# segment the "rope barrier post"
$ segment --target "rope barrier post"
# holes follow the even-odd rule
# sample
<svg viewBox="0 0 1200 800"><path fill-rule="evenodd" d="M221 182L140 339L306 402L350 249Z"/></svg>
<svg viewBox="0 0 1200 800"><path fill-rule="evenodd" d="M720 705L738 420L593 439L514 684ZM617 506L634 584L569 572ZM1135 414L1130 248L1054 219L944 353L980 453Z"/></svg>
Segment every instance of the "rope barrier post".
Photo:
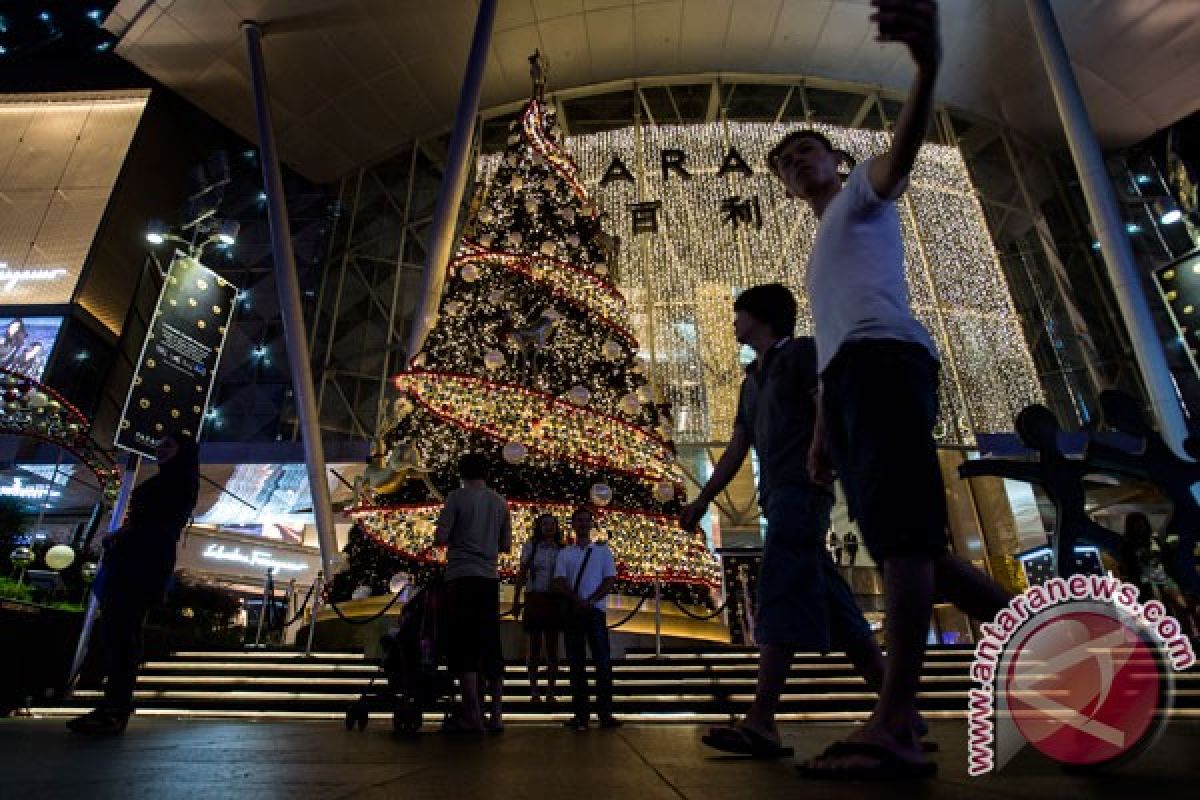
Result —
<svg viewBox="0 0 1200 800"><path fill-rule="evenodd" d="M656 572L655 579L655 592L654 596L655 602L655 658L661 657L661 581L660 577Z"/></svg>
<svg viewBox="0 0 1200 800"><path fill-rule="evenodd" d="M314 595L309 620L309 626L305 656L311 655L313 646L317 618L320 607L324 586L324 582L323 571L318 571L314 585Z"/></svg>
<svg viewBox="0 0 1200 800"><path fill-rule="evenodd" d="M281 644L288 645L288 631L294 621L296 596L296 581L294 578L289 581L285 594L283 623L280 627Z"/></svg>
<svg viewBox="0 0 1200 800"><path fill-rule="evenodd" d="M256 648L260 646L263 629L268 607L268 598L271 588L271 571L268 569L266 573L261 600L255 639L254 644Z"/></svg>

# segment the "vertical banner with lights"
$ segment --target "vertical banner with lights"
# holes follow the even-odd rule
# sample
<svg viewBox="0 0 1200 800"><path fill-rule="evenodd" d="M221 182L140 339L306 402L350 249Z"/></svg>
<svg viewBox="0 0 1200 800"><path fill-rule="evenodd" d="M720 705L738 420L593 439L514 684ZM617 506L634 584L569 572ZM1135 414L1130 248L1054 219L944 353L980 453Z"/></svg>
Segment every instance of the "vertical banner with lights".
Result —
<svg viewBox="0 0 1200 800"><path fill-rule="evenodd" d="M118 447L152 457L156 442L171 431L180 431L198 437L238 292L237 288L195 259L177 252L167 274L127 397L115 443Z"/></svg>
<svg viewBox="0 0 1200 800"><path fill-rule="evenodd" d="M763 555L762 548L725 548L720 550L726 601L726 622L730 632L730 643L736 645L753 645L754 620L756 615L757 583Z"/></svg>

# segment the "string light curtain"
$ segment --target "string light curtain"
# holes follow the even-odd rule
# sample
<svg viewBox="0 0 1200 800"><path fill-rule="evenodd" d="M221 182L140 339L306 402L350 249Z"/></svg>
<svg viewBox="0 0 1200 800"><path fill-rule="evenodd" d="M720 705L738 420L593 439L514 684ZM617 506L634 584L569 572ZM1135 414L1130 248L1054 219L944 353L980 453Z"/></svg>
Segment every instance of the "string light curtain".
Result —
<svg viewBox="0 0 1200 800"><path fill-rule="evenodd" d="M811 318L804 290L805 269L817 221L803 202L787 198L766 165L767 153L794 125L718 121L710 124L663 126L642 125L568 138L565 147L579 165L581 181L611 220L610 229L623 238L618 285L630 302L631 317L643 352L674 411L675 437L682 445L719 441L728 436L740 378L732 337L732 302L739 290L775 280L791 287L799 300L798 332L811 332ZM911 187L900 202L910 295L919 319L930 329L943 358L942 411L937 433L945 444L974 445L976 434L1011 430L1013 415L1027 404L1043 401L1042 390L983 213L960 152L952 146L925 144L914 170ZM888 133L812 124L859 162L887 149ZM486 156L480 167L484 179L494 173L504 156ZM728 168L730 147L753 173ZM649 216L647 205L656 203L654 229L634 223ZM614 167L615 158L629 171L626 179Z"/></svg>

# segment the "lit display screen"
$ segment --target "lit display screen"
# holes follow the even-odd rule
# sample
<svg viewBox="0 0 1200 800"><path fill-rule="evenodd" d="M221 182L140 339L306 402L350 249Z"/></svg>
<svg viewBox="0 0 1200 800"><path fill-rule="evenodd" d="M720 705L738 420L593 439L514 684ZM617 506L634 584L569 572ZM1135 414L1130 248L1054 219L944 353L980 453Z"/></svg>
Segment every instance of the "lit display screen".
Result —
<svg viewBox="0 0 1200 800"><path fill-rule="evenodd" d="M19 505L25 513L32 513L42 509L53 510L85 505L95 501L95 492L90 485L74 480L75 464L16 464L0 472L0 499L5 499Z"/></svg>
<svg viewBox="0 0 1200 800"><path fill-rule="evenodd" d="M202 511L198 507L195 521L200 524L218 525L240 534L257 533L268 538L289 539L288 531L302 530L304 523L311 520L311 497L305 464L244 464L237 465L209 506Z"/></svg>
<svg viewBox="0 0 1200 800"><path fill-rule="evenodd" d="M22 317L0 316L0 367L19 373L40 381L64 320L60 317Z"/></svg>
<svg viewBox="0 0 1200 800"><path fill-rule="evenodd" d="M1053 561L1053 553L1049 547L1041 547L1018 555L1017 558L1022 567L1029 586L1041 585L1056 576ZM1076 546L1075 551L1075 564L1072 574L1095 575L1104 575L1105 571L1099 551L1095 546Z"/></svg>

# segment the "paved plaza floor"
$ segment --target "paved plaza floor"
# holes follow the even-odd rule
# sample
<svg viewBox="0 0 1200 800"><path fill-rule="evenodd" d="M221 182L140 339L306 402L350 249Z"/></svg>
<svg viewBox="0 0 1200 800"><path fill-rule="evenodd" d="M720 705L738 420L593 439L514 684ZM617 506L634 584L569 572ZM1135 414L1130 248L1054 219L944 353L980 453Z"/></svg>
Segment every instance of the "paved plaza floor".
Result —
<svg viewBox="0 0 1200 800"><path fill-rule="evenodd" d="M270 722L134 719L123 737L97 740L68 735L61 719L0 719L0 797L15 800L128 798L290 798L504 798L508 800L551 798L802 798L917 797L924 798L1163 798L1190 793L1200 775L1200 721L1173 722L1157 744L1134 763L1101 772L1071 774L1028 749L997 775L973 779L966 774L963 722L935 721L932 735L941 745L939 778L918 784L843 784L798 778L790 761L756 762L716 755L700 744L698 727L630 724L619 730L574 733L550 726L511 726L501 735L466 740L430 733L413 740L395 739L386 723L373 721L366 731L347 732L338 722ZM786 739L802 755L814 752L849 729L845 726L806 724L787 727Z"/></svg>

